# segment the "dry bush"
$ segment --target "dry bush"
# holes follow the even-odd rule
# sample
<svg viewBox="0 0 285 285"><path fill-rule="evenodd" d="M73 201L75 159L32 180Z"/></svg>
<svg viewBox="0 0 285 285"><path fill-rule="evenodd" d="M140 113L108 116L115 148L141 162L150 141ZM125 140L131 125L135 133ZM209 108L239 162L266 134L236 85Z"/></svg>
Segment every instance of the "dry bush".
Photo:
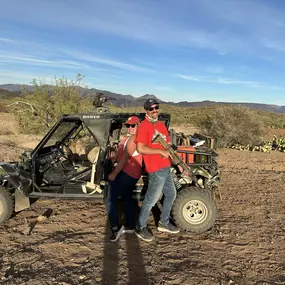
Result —
<svg viewBox="0 0 285 285"><path fill-rule="evenodd" d="M45 84L41 81L34 79L33 84L34 90L32 94L24 91L24 96L21 100L13 104L14 109L13 110L17 116L22 133L31 133L36 134L43 133L50 129L61 116L65 114L76 114L90 111L92 108L92 102L91 97L83 97L81 93L82 88L82 76L79 74L75 80L69 80L63 77L59 79L55 78L55 84L51 86Z"/></svg>
<svg viewBox="0 0 285 285"><path fill-rule="evenodd" d="M215 137L218 144L222 146L242 141L243 143L256 141L262 133L262 124L264 127L271 126L276 128L285 127L285 116L281 114L263 111L259 111L235 105L221 105L217 104L209 107L190 108L179 106L171 105L160 103L161 112L171 114L171 125L179 125L195 127L204 133ZM20 132L38 134L45 132L64 114L74 114L92 111L92 97L83 96L82 89L82 76L79 74L75 80L68 80L64 78L56 79L54 86L47 86L42 81L33 80L34 93L30 94L24 92L25 97L19 99L13 98L12 106L9 109L10 113L12 109L17 115L21 131ZM123 108L112 105L112 100L108 103L111 112L118 113L139 113L144 112L143 106ZM0 109L6 110L5 104L0 105ZM15 101L25 101L15 106Z"/></svg>
<svg viewBox="0 0 285 285"><path fill-rule="evenodd" d="M210 112L202 116L201 117L198 123L201 132L214 138L216 143L216 147L226 147L236 143L245 145L250 144L254 144L260 141L264 131L263 123L260 116L254 111L246 107L230 105L221 105L212 108Z"/></svg>
<svg viewBox="0 0 285 285"><path fill-rule="evenodd" d="M4 113L0 113L0 135L8 135L17 134L19 130L18 129L18 124L15 118L12 114Z"/></svg>
<svg viewBox="0 0 285 285"><path fill-rule="evenodd" d="M5 106L5 101L1 101L3 100L1 98L0 107L0 113L8 113L8 109L6 105Z"/></svg>
<svg viewBox="0 0 285 285"><path fill-rule="evenodd" d="M258 114L260 115L264 126L276 129L284 129L285 127L285 115L280 113L272 112L257 111Z"/></svg>

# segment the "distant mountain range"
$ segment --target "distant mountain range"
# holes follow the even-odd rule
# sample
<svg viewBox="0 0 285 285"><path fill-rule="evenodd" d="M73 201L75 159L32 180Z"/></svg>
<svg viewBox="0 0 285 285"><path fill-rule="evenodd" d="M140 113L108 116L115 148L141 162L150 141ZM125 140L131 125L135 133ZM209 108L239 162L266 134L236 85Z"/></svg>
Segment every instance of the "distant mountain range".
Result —
<svg viewBox="0 0 285 285"><path fill-rule="evenodd" d="M131 95L124 95L104 90L101 90L93 88L89 89L79 87L83 97L90 94L96 94L96 92L101 92L115 105L119 107L127 107L142 106L146 99L151 98L156 98L159 102L171 105L195 108L206 107L219 104L227 104L247 106L247 107L264 111L275 112L285 114L285 106L274 105L270 104L252 103L227 102L205 101L191 102L185 101L177 102L167 102L162 100L158 98L152 94L146 94L140 97L135 97ZM5 84L0 86L0 98L9 98L19 96L24 87L28 92L33 92L33 85Z"/></svg>

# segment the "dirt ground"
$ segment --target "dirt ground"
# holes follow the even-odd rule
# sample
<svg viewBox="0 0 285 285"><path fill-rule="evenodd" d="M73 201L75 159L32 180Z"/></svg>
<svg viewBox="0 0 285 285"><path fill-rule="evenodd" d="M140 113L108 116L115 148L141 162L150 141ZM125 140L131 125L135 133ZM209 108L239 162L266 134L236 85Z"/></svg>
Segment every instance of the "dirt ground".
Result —
<svg viewBox="0 0 285 285"><path fill-rule="evenodd" d="M55 284L59 285L100 284L122 285L127 284L147 285L154 284L186 284L193 285L260 284L285 284L285 225L284 221L285 207L285 153L278 152L266 153L241 151L227 149L219 150L222 179L220 187L221 200L217 200L219 216L215 225L209 232L201 234L182 232L176 235L161 234L155 230L153 216L149 219L156 238L152 243L145 243L132 234L124 234L117 243L108 242L109 234L104 203L99 201L76 201L40 200L33 204L30 209L22 211L0 227L0 284L10 285L36 285ZM37 141L37 137L19 137L14 134L0 135L0 161L9 161L17 158L24 148L33 146ZM50 217L36 224L37 216L45 214Z"/></svg>

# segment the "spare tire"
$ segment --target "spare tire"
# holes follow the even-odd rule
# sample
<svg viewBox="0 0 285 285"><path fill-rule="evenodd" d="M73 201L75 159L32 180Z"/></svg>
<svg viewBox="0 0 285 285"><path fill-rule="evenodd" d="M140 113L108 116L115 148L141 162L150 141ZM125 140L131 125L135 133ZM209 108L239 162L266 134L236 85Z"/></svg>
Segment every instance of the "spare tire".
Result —
<svg viewBox="0 0 285 285"><path fill-rule="evenodd" d="M0 187L0 224L1 224L8 220L11 216L13 212L13 199L9 191L3 187Z"/></svg>
<svg viewBox="0 0 285 285"><path fill-rule="evenodd" d="M183 230L199 233L205 232L213 226L216 220L217 214L217 208L216 203L211 194L204 190L197 187L187 187L180 191L177 195L177 197L174 203L172 212L175 223Z"/></svg>

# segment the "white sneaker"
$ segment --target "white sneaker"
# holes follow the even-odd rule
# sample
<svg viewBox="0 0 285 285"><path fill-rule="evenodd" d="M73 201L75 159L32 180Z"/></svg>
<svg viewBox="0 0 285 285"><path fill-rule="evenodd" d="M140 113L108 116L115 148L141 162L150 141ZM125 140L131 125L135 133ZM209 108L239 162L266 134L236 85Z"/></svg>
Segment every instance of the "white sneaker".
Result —
<svg viewBox="0 0 285 285"><path fill-rule="evenodd" d="M112 242L113 242L117 241L120 237L124 230L124 226L120 226L122 227L116 230L112 230L112 234L110 238L108 239Z"/></svg>
<svg viewBox="0 0 285 285"><path fill-rule="evenodd" d="M124 227L123 233L130 233L130 234L135 232L135 229L132 229Z"/></svg>

